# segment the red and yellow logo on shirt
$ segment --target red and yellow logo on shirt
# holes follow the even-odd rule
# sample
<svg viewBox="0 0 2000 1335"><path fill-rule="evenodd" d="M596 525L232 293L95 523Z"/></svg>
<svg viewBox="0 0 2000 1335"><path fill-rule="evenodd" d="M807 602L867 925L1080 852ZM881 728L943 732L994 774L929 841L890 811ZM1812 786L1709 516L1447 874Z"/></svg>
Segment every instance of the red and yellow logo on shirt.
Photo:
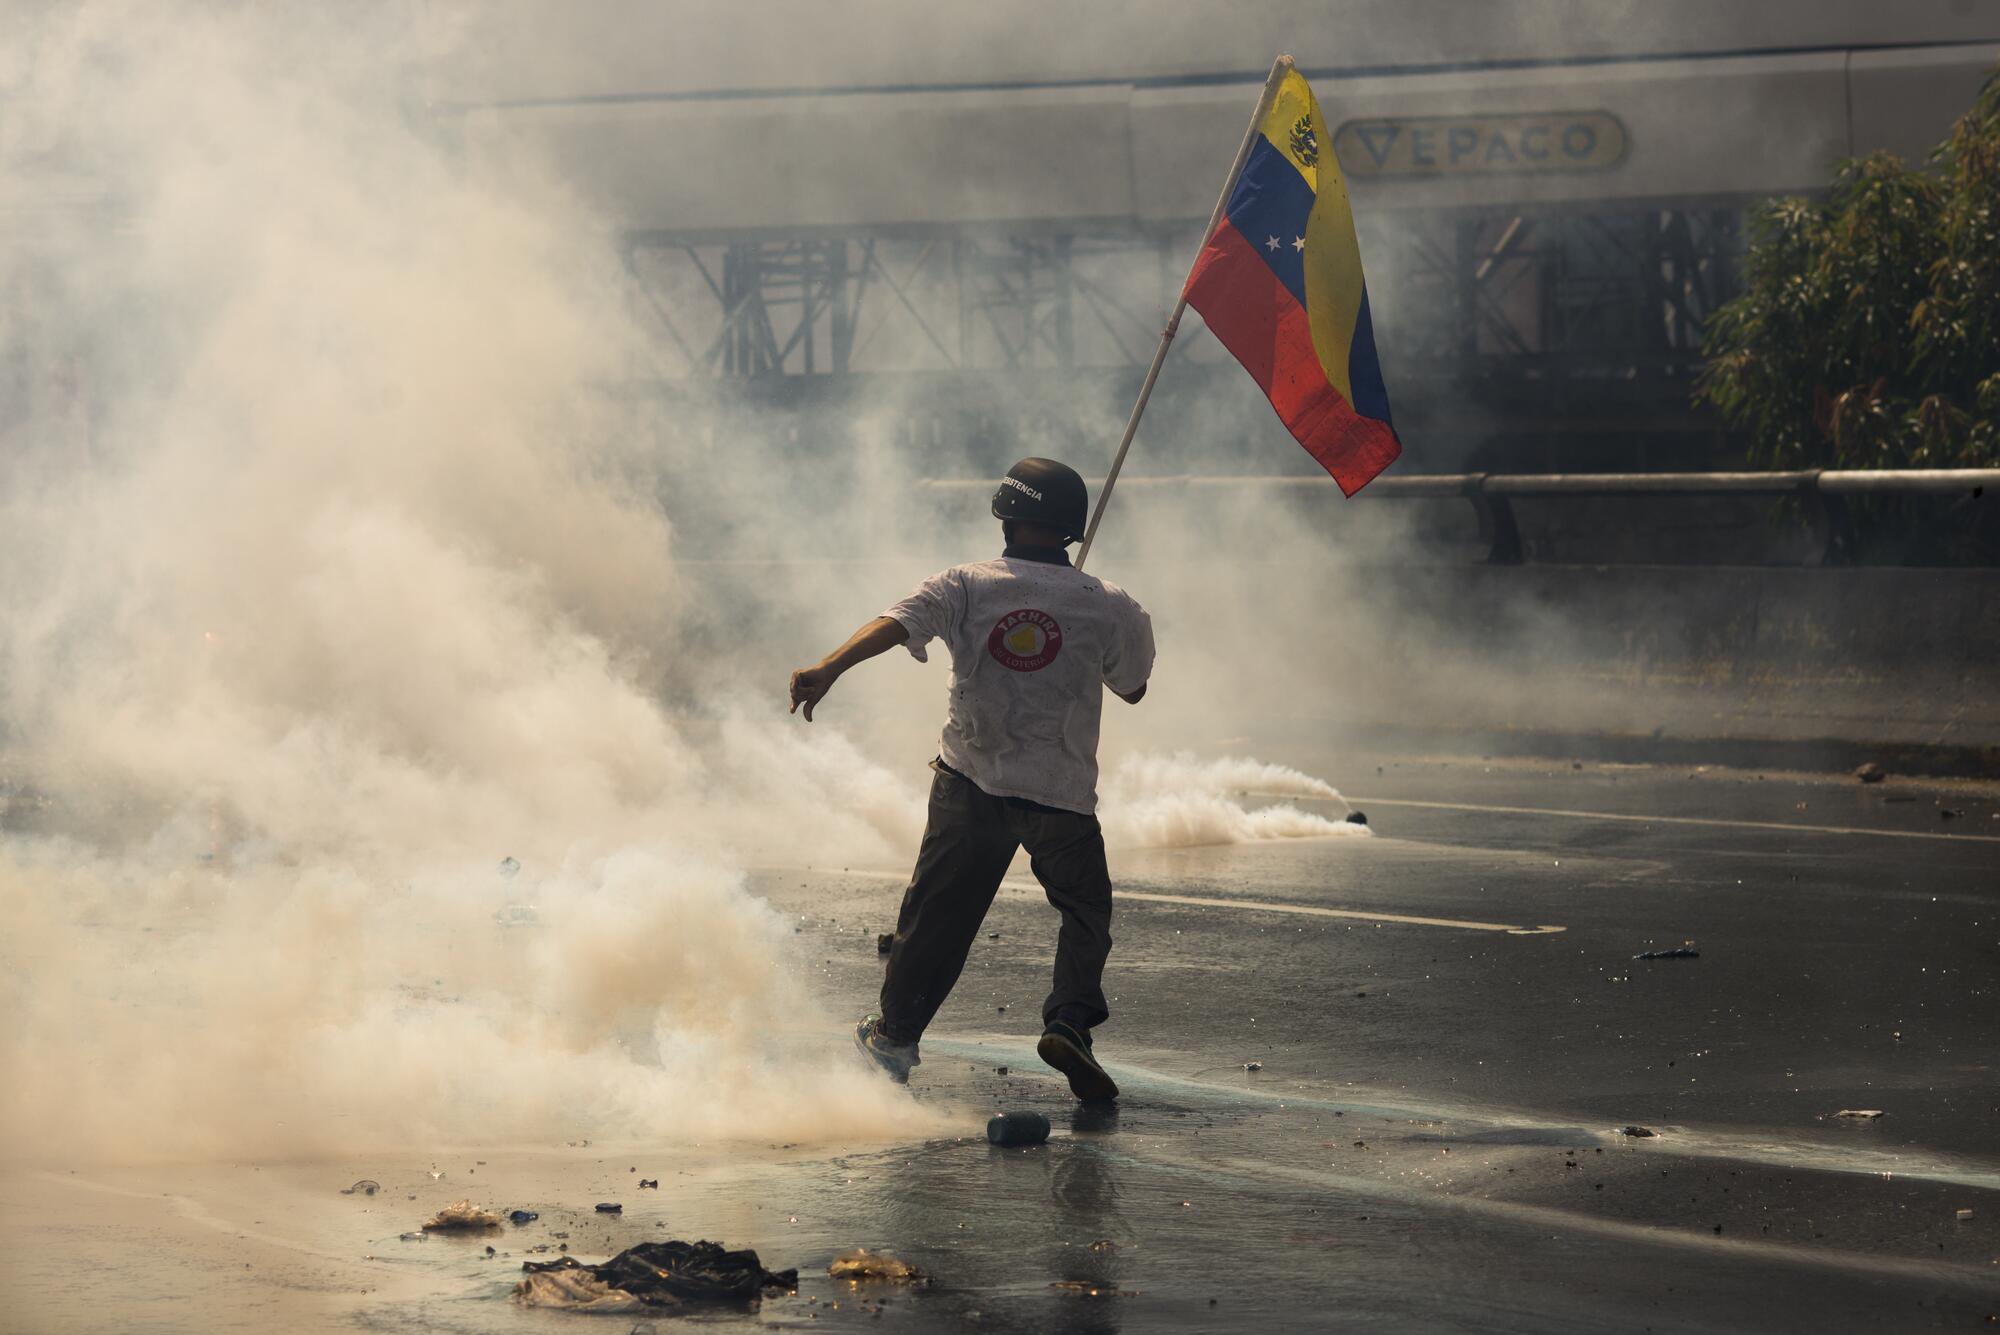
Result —
<svg viewBox="0 0 2000 1335"><path fill-rule="evenodd" d="M1004 666L1019 673L1041 670L1056 658L1062 646L1062 629L1053 617L1039 610L1023 609L1008 613L997 622L988 639L988 653Z"/></svg>

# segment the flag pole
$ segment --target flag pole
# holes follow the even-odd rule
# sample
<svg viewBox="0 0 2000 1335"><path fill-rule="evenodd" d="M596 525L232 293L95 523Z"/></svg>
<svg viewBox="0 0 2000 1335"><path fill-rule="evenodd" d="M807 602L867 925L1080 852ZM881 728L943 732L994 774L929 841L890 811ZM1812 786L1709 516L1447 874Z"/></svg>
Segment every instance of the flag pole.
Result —
<svg viewBox="0 0 2000 1335"><path fill-rule="evenodd" d="M1084 534L1075 565L1080 570L1088 556L1095 535L1178 326L1186 306L1186 279L1168 318L1113 461ZM1262 124L1285 76L1296 67L1291 55L1280 55L1275 61L1190 267L1189 276L1223 217Z"/></svg>

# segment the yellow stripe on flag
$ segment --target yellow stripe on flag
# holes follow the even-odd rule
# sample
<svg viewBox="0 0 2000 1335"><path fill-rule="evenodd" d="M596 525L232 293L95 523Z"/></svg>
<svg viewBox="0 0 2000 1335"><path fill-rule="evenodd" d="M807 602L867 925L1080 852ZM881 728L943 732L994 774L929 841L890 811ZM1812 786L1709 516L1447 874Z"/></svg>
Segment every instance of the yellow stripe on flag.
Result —
<svg viewBox="0 0 2000 1335"><path fill-rule="evenodd" d="M1344 179L1332 149L1332 140L1306 78L1294 70L1285 75L1274 103L1260 128L1263 137L1294 165L1316 196L1308 221L1303 259L1306 306L1315 353L1330 383L1351 406L1350 351L1363 299L1364 283L1357 238Z"/></svg>

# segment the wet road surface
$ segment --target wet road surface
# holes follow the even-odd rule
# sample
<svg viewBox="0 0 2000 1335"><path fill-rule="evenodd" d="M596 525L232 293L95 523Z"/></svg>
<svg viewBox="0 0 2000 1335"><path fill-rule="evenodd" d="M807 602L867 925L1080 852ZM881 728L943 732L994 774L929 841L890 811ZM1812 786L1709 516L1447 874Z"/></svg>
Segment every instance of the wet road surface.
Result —
<svg viewBox="0 0 2000 1335"><path fill-rule="evenodd" d="M187 1169L9 1176L4 1234L17 1329L192 1329L551 1330L583 1320L505 1302L523 1255L561 1241L586 1260L646 1239L715 1237L802 1272L799 1292L704 1325L990 1331L1306 1330L1631 1331L1991 1329L2000 1315L2000 821L1992 789L1597 766L1372 761L1317 768L1368 814L1375 837L1113 854L1121 900L1100 1053L1126 1090L1116 1113L1078 1109L1032 1052L1057 920L1022 871L1003 891L958 989L926 1040L912 1095L963 1115L966 1137L859 1151L602 1146L485 1154L476 1174L542 1219L494 1237L398 1241L440 1189L416 1165L248 1165ZM795 921L835 1006L870 1009L904 870L770 868L752 882ZM49 1297L73 1262L140 1255L171 1281L71 1308ZM890 1248L936 1276L926 1289L836 1283L823 1273L833 1253L857 1244ZM1000 1151L977 1137L985 1112L1003 1108L1047 1111L1057 1129L1047 1146ZM191 1274L168 1265L183 1233L218 1228L238 1239L230 1258ZM340 1198L328 1183L380 1178L380 1197ZM1686 946L1699 958L1636 961L1639 952ZM590 1212L599 1198L625 1202L613 1220Z"/></svg>

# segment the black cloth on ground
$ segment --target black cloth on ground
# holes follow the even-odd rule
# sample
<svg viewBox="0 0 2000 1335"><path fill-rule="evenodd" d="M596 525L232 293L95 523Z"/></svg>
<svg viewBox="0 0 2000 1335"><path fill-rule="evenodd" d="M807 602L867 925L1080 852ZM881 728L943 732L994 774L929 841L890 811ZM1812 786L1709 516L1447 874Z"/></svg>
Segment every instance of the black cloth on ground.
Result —
<svg viewBox="0 0 2000 1335"><path fill-rule="evenodd" d="M759 1298L766 1289L793 1289L797 1281L797 1270L766 1271L754 1249L730 1250L710 1241L673 1241L641 1243L598 1265L585 1265L568 1256L554 1262L523 1262L524 1272L586 1270L613 1288L629 1293L650 1304L665 1306L704 1302L744 1302Z"/></svg>

